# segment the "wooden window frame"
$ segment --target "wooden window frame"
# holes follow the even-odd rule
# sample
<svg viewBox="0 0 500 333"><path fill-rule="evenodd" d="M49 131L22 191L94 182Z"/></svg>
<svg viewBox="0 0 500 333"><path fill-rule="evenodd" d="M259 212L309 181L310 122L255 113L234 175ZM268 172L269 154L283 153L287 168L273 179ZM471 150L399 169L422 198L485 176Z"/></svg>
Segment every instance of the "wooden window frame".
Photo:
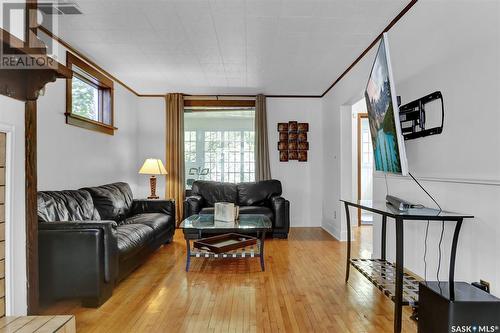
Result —
<svg viewBox="0 0 500 333"><path fill-rule="evenodd" d="M184 99L184 107L255 107L255 99L251 100L238 100L222 99L224 100L219 99L215 100L191 99Z"/></svg>
<svg viewBox="0 0 500 333"><path fill-rule="evenodd" d="M67 124L110 135L114 135L114 131L118 129L114 125L114 88L113 81L95 68L68 51L66 55L67 59L67 67L72 70L74 76L88 84L97 88L99 92L99 99L102 104L98 106L99 118L103 119L109 114L108 124L105 120L101 121L97 121L80 116L72 113L72 79L67 79L66 86L66 124ZM72 69L75 66L86 75L84 75ZM104 101L109 99L109 104ZM110 110L104 110L109 106Z"/></svg>
<svg viewBox="0 0 500 333"><path fill-rule="evenodd" d="M255 118L255 99L240 100L226 99L191 99L189 100L184 100L184 113L188 108L189 112L211 112L211 109L202 109L205 108L216 108L218 107L231 109L232 112L235 109L240 109L244 112L246 108L252 108ZM244 177L245 174L251 174L248 172L244 172L244 166L246 162L243 156L246 151L244 149L244 133L248 130L243 129L195 129L196 137L196 146L197 162L203 161L202 165L206 164L205 155L205 149L204 145L205 141L205 132L241 132L241 138L240 142L241 146L240 154L241 158L240 165L240 170L239 175ZM221 170L223 181L227 181L224 177L225 172ZM222 111L222 109L216 109L212 111ZM189 109L194 107L200 109ZM254 148L254 159L255 157L255 146ZM253 173L255 179L255 169ZM186 129L184 129L184 133L186 133ZM199 156L203 156L203 158L199 158ZM188 186L186 182L184 186ZM255 134L255 127L253 131ZM240 180L243 182L246 180Z"/></svg>

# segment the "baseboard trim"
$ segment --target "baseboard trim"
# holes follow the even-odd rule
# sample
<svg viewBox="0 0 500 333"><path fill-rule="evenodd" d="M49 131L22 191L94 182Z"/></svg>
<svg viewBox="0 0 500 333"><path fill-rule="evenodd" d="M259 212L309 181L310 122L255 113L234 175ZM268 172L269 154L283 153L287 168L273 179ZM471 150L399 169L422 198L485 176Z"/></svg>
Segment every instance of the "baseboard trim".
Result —
<svg viewBox="0 0 500 333"><path fill-rule="evenodd" d="M322 225L290 225L290 228L318 228L322 227Z"/></svg>
<svg viewBox="0 0 500 333"><path fill-rule="evenodd" d="M330 228L330 227L326 225L322 225L321 228L333 237L335 240L340 241L340 240L335 234L332 229L331 231Z"/></svg>
<svg viewBox="0 0 500 333"><path fill-rule="evenodd" d="M347 232L346 230L342 231L339 232L338 228L337 228L333 225L329 223L325 223L320 227L327 232L338 241L343 242L347 241ZM338 236L340 233L340 237Z"/></svg>

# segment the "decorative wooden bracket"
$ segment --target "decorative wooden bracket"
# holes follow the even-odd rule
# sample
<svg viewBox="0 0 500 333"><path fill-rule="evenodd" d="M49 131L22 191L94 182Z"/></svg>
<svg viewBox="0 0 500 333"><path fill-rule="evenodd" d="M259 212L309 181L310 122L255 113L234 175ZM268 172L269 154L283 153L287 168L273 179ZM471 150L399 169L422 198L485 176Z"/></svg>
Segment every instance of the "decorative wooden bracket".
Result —
<svg viewBox="0 0 500 333"><path fill-rule="evenodd" d="M29 51L23 47L13 47L16 45L23 45L23 42L3 29L0 29L0 39L2 50L9 50L9 56L2 54L2 60L16 61L16 59L26 59L45 64L47 64L42 68L36 66L32 69L24 68L2 68L0 65L0 94L22 101L36 100L39 96L40 92L48 82L53 82L58 78L72 78L72 71L52 58L45 54L40 54L34 55L29 53Z"/></svg>
<svg viewBox="0 0 500 333"><path fill-rule="evenodd" d="M49 56L43 42L37 38L36 31L38 27L36 14L37 6L37 0L26 0L25 21L25 28L24 32L27 37L27 41L23 41L0 28L0 94L25 102L24 116L25 122L25 141L26 231L26 262L28 314L34 314L39 313L38 234L37 199L37 101L41 91L47 83L52 82L59 78L68 79L72 77L72 71Z"/></svg>
<svg viewBox="0 0 500 333"><path fill-rule="evenodd" d="M26 233L27 271L28 314L39 313L38 235L37 200L37 99L47 83L53 82L58 78L72 78L72 71L46 54L46 50L43 43L34 36L35 41L30 39L29 43L22 41L4 30L0 28L0 45L2 52L0 56L0 94L25 102L25 186L26 208ZM30 28L37 23L34 9L38 8L35 0L27 0L26 22L31 22L26 25L25 33L33 38ZM30 46L37 45L35 54ZM15 66L22 60L25 66ZM26 63L35 65L26 67Z"/></svg>

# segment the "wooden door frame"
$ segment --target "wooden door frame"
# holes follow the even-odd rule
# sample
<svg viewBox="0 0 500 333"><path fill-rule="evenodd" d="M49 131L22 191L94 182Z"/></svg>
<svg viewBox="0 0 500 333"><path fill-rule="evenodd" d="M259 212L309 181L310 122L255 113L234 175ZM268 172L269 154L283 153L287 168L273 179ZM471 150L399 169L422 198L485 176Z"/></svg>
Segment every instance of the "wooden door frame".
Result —
<svg viewBox="0 0 500 333"><path fill-rule="evenodd" d="M363 118L368 118L368 113L358 113L357 116L357 199L361 201L361 153L362 147L361 126L361 122ZM361 209L358 209L358 226L361 226Z"/></svg>
<svg viewBox="0 0 500 333"><path fill-rule="evenodd" d="M24 27L25 36L29 36L24 42L0 27L0 43L16 50L20 54L30 56L34 55L42 57L49 64L54 64L46 68L8 70L6 75L0 76L0 80L7 88L0 91L0 94L21 101L25 103L24 113L25 155L25 210L26 244L27 314L36 314L39 310L39 293L38 244L37 192L37 102L40 92L47 83L55 81L59 78L69 79L73 76L70 70L43 52L39 54L31 54L30 46L42 47L43 43L37 40L36 34L37 28L37 0L26 0ZM11 43L16 40L15 46Z"/></svg>
<svg viewBox="0 0 500 333"><path fill-rule="evenodd" d="M38 241L37 186L37 101L39 94L36 89L28 84L26 87L27 91L25 104L25 204L26 247L26 267L27 289L27 314L31 315L39 313L39 275L38 252ZM36 12L38 8L38 0L26 0L24 35L29 37L24 46L29 47L33 34L32 27L37 27L37 21ZM33 33L37 34L36 29Z"/></svg>

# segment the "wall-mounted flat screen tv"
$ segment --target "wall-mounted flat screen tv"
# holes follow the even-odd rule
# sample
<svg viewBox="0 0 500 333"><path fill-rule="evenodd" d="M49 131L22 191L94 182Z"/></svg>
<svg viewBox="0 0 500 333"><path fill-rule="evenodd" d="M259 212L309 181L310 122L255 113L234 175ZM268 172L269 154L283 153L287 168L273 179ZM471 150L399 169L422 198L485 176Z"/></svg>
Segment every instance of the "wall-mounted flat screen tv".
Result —
<svg viewBox="0 0 500 333"><path fill-rule="evenodd" d="M387 34L384 34L379 46L366 88L365 92L365 96L372 139L375 167L377 171L406 175L408 174L408 169L404 141L401 131L401 125L399 119L399 110L397 102L391 65L389 51Z"/></svg>

